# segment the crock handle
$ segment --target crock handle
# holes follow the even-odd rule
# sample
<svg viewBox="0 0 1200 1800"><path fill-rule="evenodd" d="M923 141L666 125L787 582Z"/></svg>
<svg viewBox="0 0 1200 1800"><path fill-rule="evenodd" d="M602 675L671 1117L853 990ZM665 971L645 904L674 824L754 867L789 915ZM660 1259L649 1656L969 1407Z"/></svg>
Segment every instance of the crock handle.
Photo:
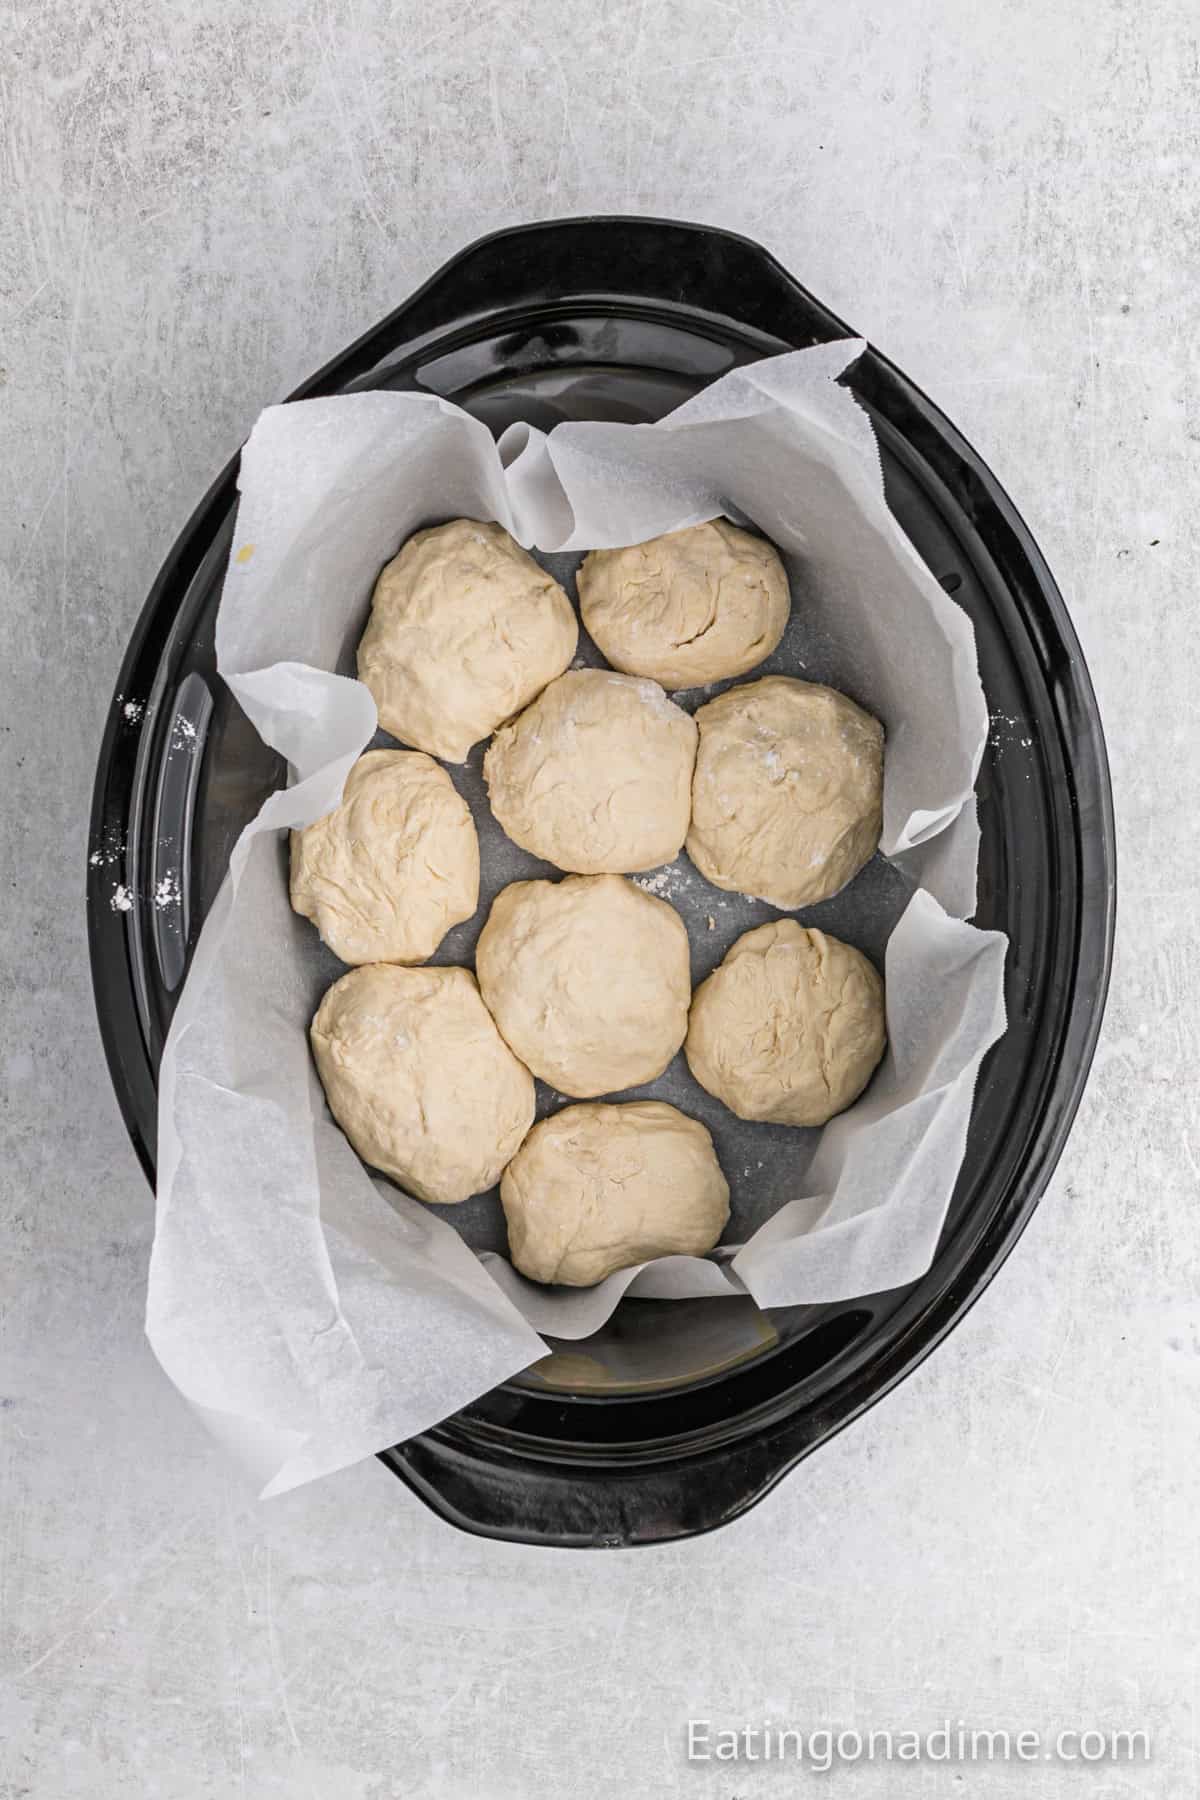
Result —
<svg viewBox="0 0 1200 1800"><path fill-rule="evenodd" d="M739 235L696 224L634 217L583 218L515 227L478 240L436 272L411 298L305 383L291 398L299 399L337 392L367 373L402 342L407 354L450 326L470 328L472 319L502 320L506 309L521 310L527 327L529 307L594 298L600 306L621 299L716 314L761 331L778 344L797 349L851 335L849 328L809 293L766 250Z"/></svg>
<svg viewBox="0 0 1200 1800"><path fill-rule="evenodd" d="M758 1502L800 1460L845 1421L798 1414L749 1439L650 1467L614 1469L520 1457L495 1447L485 1459L454 1442L453 1421L382 1453L380 1459L438 1515L456 1527L476 1535L561 1548L616 1548L671 1541L709 1531L732 1520Z"/></svg>

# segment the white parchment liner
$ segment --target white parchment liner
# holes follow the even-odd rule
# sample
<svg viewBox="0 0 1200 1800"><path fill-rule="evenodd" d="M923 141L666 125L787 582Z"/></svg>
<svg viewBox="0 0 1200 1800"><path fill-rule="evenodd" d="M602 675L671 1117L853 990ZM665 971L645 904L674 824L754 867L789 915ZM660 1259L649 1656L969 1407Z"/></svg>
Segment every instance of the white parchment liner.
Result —
<svg viewBox="0 0 1200 1800"><path fill-rule="evenodd" d="M374 392L271 408L259 418L243 456L237 530L217 625L218 668L263 738L288 760L293 778L244 830L194 956L160 1066L157 1225L150 1275L147 1333L170 1378L269 1493L283 1491L419 1432L545 1353L537 1331L579 1338L603 1322L626 1289L652 1297L749 1292L762 1306L837 1300L906 1284L928 1268L960 1166L979 1061L1003 1030L1004 937L971 927L978 840L972 788L989 726L969 622L929 573L886 507L875 440L866 415L835 378L862 350L853 340L768 360L728 375L655 426L562 423L549 434L514 426L496 446L485 426L438 398ZM457 515L499 520L521 543L554 553L633 543L724 512L756 524L785 554L803 622L839 643L849 689L887 728L883 848L918 886L886 944L889 1054L863 1100L829 1125L791 1194L745 1244L713 1259L666 1257L586 1290L538 1289L493 1253L477 1256L453 1227L454 1209L432 1210L368 1174L329 1117L309 1054L306 1029L314 1004L311 926L290 911L283 832L328 812L378 721L369 692L346 675L380 567L415 529Z"/></svg>

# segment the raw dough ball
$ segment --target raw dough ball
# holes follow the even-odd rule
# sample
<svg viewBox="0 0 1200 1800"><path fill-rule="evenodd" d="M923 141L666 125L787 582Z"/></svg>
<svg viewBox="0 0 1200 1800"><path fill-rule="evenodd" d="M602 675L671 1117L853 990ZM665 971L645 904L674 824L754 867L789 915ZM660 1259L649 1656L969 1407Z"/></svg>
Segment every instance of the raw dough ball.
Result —
<svg viewBox="0 0 1200 1800"><path fill-rule="evenodd" d="M610 664L629 673L652 678L670 690L692 687L743 674L768 657L780 641L789 616L790 600L786 572L775 547L720 518L625 549L592 551L585 559L577 576L583 622Z"/></svg>
<svg viewBox="0 0 1200 1800"><path fill-rule="evenodd" d="M381 726L400 740L454 763L464 763L472 746L528 703L574 656L578 633L576 615L562 588L497 524L461 519L415 534L383 570L374 590L370 619L358 649L358 674L376 700Z"/></svg>
<svg viewBox="0 0 1200 1800"><path fill-rule="evenodd" d="M806 930L793 920L780 920L749 931L736 941L719 967L695 990L685 1051L695 1079L741 1118L797 1126L818 1126L849 1106L864 1089L884 1051L886 1041L883 982L871 963L856 949L817 930Z"/></svg>
<svg viewBox="0 0 1200 1800"><path fill-rule="evenodd" d="M477 946L476 967L481 993L509 1046L535 1074L565 1094L581 1099L634 1086L660 1075L685 1039L691 994L688 937L682 921L672 907L617 876L572 876L558 883L541 880L513 883L498 895Z"/></svg>
<svg viewBox="0 0 1200 1800"><path fill-rule="evenodd" d="M592 1285L618 1269L670 1254L702 1255L715 1245L729 1216L729 1191L706 1127L663 1102L641 1101L620 1105L591 1104L568 1107L536 1125L501 1179L501 1192L513 1264L531 1280L575 1286Z"/></svg>
<svg viewBox="0 0 1200 1800"><path fill-rule="evenodd" d="M455 1204L492 1186L521 1143L534 1118L534 1080L500 1037L469 970L455 967L414 969L377 963L349 971L326 992L309 1032L315 1058L331 1112L360 1156L424 1201Z"/></svg>
<svg viewBox="0 0 1200 1800"><path fill-rule="evenodd" d="M877 848L882 824L883 732L876 720L836 690L782 676L771 676L728 690L699 709L695 718L700 732L687 851L696 866L714 885L750 895L787 910L814 903L835 894L859 872Z"/></svg>
<svg viewBox="0 0 1200 1800"><path fill-rule="evenodd" d="M674 860L684 842L691 810L691 783L697 740L696 723L654 683L594 668L562 674L514 721L496 734L483 763L493 811L508 836L523 848L565 870L588 874L644 871Z"/></svg>
<svg viewBox="0 0 1200 1800"><path fill-rule="evenodd" d="M291 901L295 910L314 921L323 940L348 964L379 962L418 963L432 954L450 927L472 915L478 903L479 853L474 825L467 806L442 768L423 753L383 750L367 752L351 767L338 808L291 836Z"/></svg>

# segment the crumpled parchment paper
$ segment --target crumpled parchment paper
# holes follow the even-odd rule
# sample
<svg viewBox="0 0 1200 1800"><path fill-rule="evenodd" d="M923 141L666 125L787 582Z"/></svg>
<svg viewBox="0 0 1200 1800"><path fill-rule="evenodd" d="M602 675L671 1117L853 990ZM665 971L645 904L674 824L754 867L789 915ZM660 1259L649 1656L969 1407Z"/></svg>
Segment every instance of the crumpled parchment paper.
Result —
<svg viewBox="0 0 1200 1800"><path fill-rule="evenodd" d="M978 1063L1003 1029L1004 937L971 927L978 839L972 788L989 727L969 622L924 566L886 507L875 439L865 413L835 379L862 349L854 340L763 361L726 376L655 426L563 423L550 434L515 426L496 444L485 427L441 399L379 391L267 409L243 452L237 529L217 625L218 668L261 735L289 761L291 778L244 831L201 933L160 1068L157 1219L146 1328L163 1367L213 1431L248 1465L266 1494L283 1491L419 1432L544 1354L538 1331L576 1338L596 1329L627 1289L648 1297L749 1292L762 1306L831 1301L898 1286L929 1267L962 1157ZM551 1290L524 1281L494 1249L477 1255L456 1227L455 1209L430 1209L366 1172L329 1116L308 1050L307 1023L333 968L287 899L286 832L328 812L378 723L370 693L348 675L378 569L415 529L458 515L497 520L559 572L582 550L640 541L723 512L759 527L783 552L793 585L793 628L768 668L836 681L886 724L884 814L888 1057L865 1097L818 1135L734 1123L737 1133L773 1133L772 1195L765 1223L711 1259L672 1257L614 1275L593 1290ZM728 921L712 947L696 941L704 886L685 860L657 891L680 896L701 972L767 907ZM731 1169L748 1138L717 1135L739 1220L755 1220L755 1157ZM680 1058L651 1091L699 1112ZM503 881L531 871L496 855ZM873 895L868 872L849 891ZM562 1101L542 1091L540 1112Z"/></svg>

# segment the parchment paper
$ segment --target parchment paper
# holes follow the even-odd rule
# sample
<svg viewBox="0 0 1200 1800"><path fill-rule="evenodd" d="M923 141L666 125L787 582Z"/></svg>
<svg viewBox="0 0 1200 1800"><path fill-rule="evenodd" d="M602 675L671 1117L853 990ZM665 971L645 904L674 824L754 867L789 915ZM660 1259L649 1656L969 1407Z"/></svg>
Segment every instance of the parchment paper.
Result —
<svg viewBox="0 0 1200 1800"><path fill-rule="evenodd" d="M545 1353L538 1330L569 1339L596 1329L626 1289L652 1296L749 1293L763 1306L835 1300L904 1284L928 1268L961 1161L978 1062L1003 1029L1004 938L970 927L978 843L972 788L989 725L968 621L925 568L886 508L875 441L866 417L835 378L862 349L853 340L763 362L727 376L654 427L590 423L510 430L497 446L484 426L438 398L375 392L268 409L243 453L236 535L217 625L217 666L262 737L288 760L292 778L245 830L195 951L160 1069L157 1227L150 1274L147 1332L164 1368L208 1424L274 1494L423 1430ZM583 549L632 543L721 513L758 526L785 554L793 589L793 623L767 668L833 681L883 720L887 735L882 856L840 898L800 915L885 957L890 1050L866 1097L819 1134L742 1125L694 1084L681 1057L648 1089L710 1123L734 1195L730 1232L713 1258L664 1258L585 1290L548 1290L522 1280L500 1254L495 1197L448 1209L427 1208L365 1170L327 1114L305 1032L321 991L340 969L287 901L285 828L307 824L336 805L348 769L377 730L374 702L349 674L377 571L415 529L458 515L497 520L568 582ZM642 881L676 903L689 928L696 979L717 962L734 937L775 909L709 888L686 859ZM436 961L467 961L493 893L509 880L546 870L507 842L487 813L479 773L482 745L454 777L479 823L486 879L478 915L444 942ZM539 1114L565 1102L539 1085ZM693 709L715 688L678 697Z"/></svg>

